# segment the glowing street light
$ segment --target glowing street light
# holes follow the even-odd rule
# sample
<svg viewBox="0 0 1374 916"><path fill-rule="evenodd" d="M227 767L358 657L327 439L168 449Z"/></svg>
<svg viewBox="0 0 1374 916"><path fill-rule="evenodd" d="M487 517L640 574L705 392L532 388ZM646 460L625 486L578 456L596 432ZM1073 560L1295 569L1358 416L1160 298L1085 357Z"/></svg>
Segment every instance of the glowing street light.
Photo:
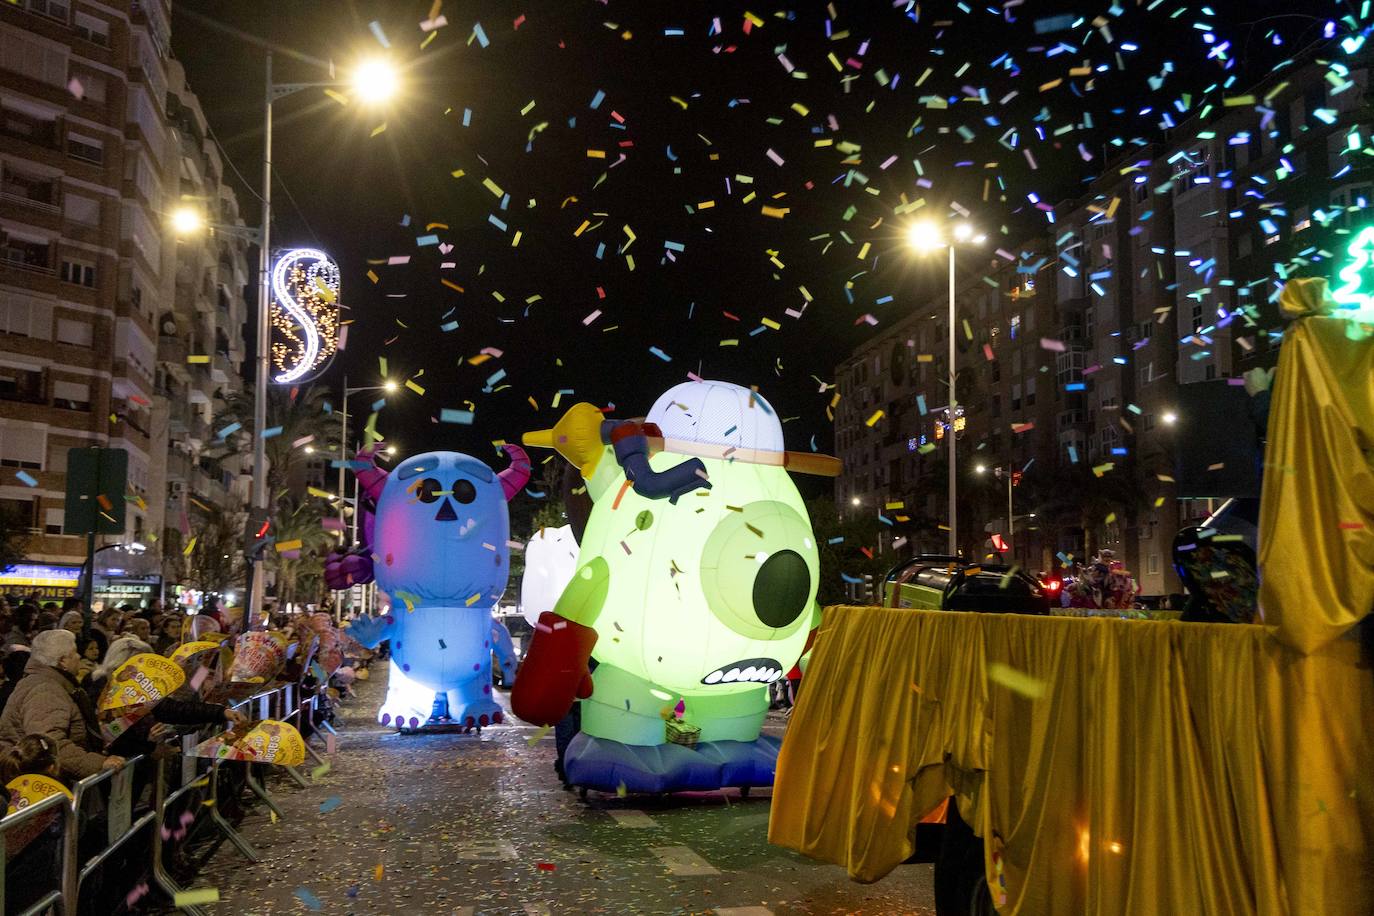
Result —
<svg viewBox="0 0 1374 916"><path fill-rule="evenodd" d="M949 518L948 553L953 556L958 552L957 517L957 476L955 420L958 414L958 404L956 394L956 314L955 279L956 247L961 244L982 245L987 238L965 219L953 220L948 237L936 223L928 220L917 221L908 225L905 233L907 247L919 254L927 254L946 247L949 253L948 350L948 374L949 412L951 419L951 429L948 437L948 510Z"/></svg>
<svg viewBox="0 0 1374 916"><path fill-rule="evenodd" d="M1166 411L1161 418L1162 422L1167 425L1174 425L1178 419L1177 414L1172 411Z"/></svg>
<svg viewBox="0 0 1374 916"><path fill-rule="evenodd" d="M400 82L398 70L389 60L379 57L362 60L354 70L352 76L352 86L355 96L365 104L374 105L385 103L397 94Z"/></svg>
<svg viewBox="0 0 1374 916"><path fill-rule="evenodd" d="M393 393L398 390L399 384L395 381L391 379L386 379L381 387L388 393Z"/></svg>
<svg viewBox="0 0 1374 916"><path fill-rule="evenodd" d="M176 208L170 215L170 222L174 233L178 236L188 236L199 232L206 227L205 221L199 210L189 205L183 205Z"/></svg>

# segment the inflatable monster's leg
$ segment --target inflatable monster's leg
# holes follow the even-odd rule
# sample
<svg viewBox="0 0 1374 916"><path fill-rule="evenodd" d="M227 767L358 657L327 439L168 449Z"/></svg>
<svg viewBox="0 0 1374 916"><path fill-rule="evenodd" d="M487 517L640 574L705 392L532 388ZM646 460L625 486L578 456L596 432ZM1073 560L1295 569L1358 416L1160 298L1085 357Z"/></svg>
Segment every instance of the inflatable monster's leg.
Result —
<svg viewBox="0 0 1374 916"><path fill-rule="evenodd" d="M447 696L450 719L457 724L471 727L502 723L505 713L492 696L492 680L489 662L471 679L447 691Z"/></svg>
<svg viewBox="0 0 1374 916"><path fill-rule="evenodd" d="M452 660L463 673L462 678L446 691L450 720L458 725L477 727L500 723L504 718L504 712L493 696L491 667L493 650L503 654L496 629L505 635L509 647L509 634L500 623L491 620L489 611L485 609L464 609L451 612L454 616L450 622L451 632L465 634L459 650Z"/></svg>
<svg viewBox="0 0 1374 916"><path fill-rule="evenodd" d="M384 725L393 725L398 728L416 728L429 719L433 709L434 691L411 680L393 657L389 664L388 687L386 698L378 712L378 721Z"/></svg>

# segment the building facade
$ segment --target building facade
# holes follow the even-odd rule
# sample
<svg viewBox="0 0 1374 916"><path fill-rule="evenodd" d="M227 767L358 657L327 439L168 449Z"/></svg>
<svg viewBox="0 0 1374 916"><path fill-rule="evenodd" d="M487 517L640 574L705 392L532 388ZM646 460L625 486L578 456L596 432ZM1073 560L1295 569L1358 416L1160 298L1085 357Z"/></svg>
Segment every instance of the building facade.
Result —
<svg viewBox="0 0 1374 916"><path fill-rule="evenodd" d="M62 534L67 449L78 446L122 447L129 455L126 530L103 543L142 543L155 555L162 550L164 528L177 525L179 508L168 504L169 481L198 482L181 458L204 444L216 386L237 386L242 350L244 263L242 248L216 240L178 244L167 218L184 194L206 202L211 218L236 220L237 205L221 181L217 157L207 152L203 117L169 48L170 4L164 0L87 3L77 0L24 0L0 6L0 183L0 504L12 528L27 529L26 557L33 564L71 571L85 560L84 538ZM223 478L204 491L209 499L224 499ZM210 363L188 366L188 355L211 355ZM28 591L19 583L0 581L6 591Z"/></svg>
<svg viewBox="0 0 1374 916"><path fill-rule="evenodd" d="M957 392L964 426L958 441L960 549L972 557L996 554L990 535L1012 533L1004 558L1034 572L1111 548L1137 578L1146 597L1180 591L1170 560L1174 533L1209 516L1220 500L1178 497L1173 471L1186 420L1178 415L1180 387L1239 377L1248 370L1275 366L1283 333L1276 300L1284 276L1334 276L1353 231L1367 221L1374 183L1366 142L1374 122L1368 88L1368 58L1332 60L1317 52L1274 73L1249 91L1257 104L1216 109L1173 127L1159 145L1136 148L1112 161L1082 197L1057 205L1043 235L988 256L959 251L962 280L956 288ZM835 410L836 449L846 466L835 493L842 511L881 513L902 552L945 552L948 515L944 456L947 299L912 302L908 316L857 348L835 371L841 399ZM1008 529L1005 479L991 473L999 467L1022 475L1012 492L1014 526Z"/></svg>

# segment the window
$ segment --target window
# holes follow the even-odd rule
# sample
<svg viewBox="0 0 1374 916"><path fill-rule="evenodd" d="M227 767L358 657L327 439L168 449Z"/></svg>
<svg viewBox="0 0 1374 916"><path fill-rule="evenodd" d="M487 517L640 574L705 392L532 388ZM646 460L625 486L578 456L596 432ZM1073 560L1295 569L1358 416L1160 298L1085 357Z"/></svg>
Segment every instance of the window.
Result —
<svg viewBox="0 0 1374 916"><path fill-rule="evenodd" d="M47 208L55 208L57 199L57 189L55 180L51 178L31 175L7 167L0 182L0 190L7 197L20 199L30 203L40 204Z"/></svg>
<svg viewBox="0 0 1374 916"><path fill-rule="evenodd" d="M1021 385L1018 383L1012 385L1011 408L1014 411L1019 411L1021 408Z"/></svg>
<svg viewBox="0 0 1374 916"><path fill-rule="evenodd" d="M64 196L64 212L67 220L79 224L91 226L98 226L100 221L100 204L98 200L81 196L76 194L69 193Z"/></svg>
<svg viewBox="0 0 1374 916"><path fill-rule="evenodd" d="M1199 332L1203 325L1204 306L1200 299L1195 297L1192 304L1192 329L1194 333Z"/></svg>
<svg viewBox="0 0 1374 916"><path fill-rule="evenodd" d="M35 517L36 501L32 499L18 499L2 498L0 502L0 515L8 527L12 529L18 529L26 533L35 527Z"/></svg>
<svg viewBox="0 0 1374 916"><path fill-rule="evenodd" d="M56 380L53 386L53 398L55 406L75 410L86 410L90 408L91 391L89 383L81 383L62 380Z"/></svg>
<svg viewBox="0 0 1374 916"><path fill-rule="evenodd" d="M38 269L51 274L50 255L51 243L11 236L4 241L0 254L0 258L10 263Z"/></svg>
<svg viewBox="0 0 1374 916"><path fill-rule="evenodd" d="M51 148L56 146L56 115L41 115L18 110L7 105L3 110L3 120L0 124L0 131L10 136L43 146Z"/></svg>
<svg viewBox="0 0 1374 916"><path fill-rule="evenodd" d="M36 370L29 370L0 365L0 399L28 403L43 403L45 399L43 387L43 372ZM0 457L0 466L7 463Z"/></svg>
<svg viewBox="0 0 1374 916"><path fill-rule="evenodd" d="M1024 403L1027 408L1034 406L1036 398L1036 378L1032 376L1027 378L1024 384Z"/></svg>
<svg viewBox="0 0 1374 916"><path fill-rule="evenodd" d="M50 535L61 535L63 532L63 525L65 516L65 512L63 508L49 508L44 511L44 533Z"/></svg>
<svg viewBox="0 0 1374 916"><path fill-rule="evenodd" d="M42 82L65 89L67 84L68 58L69 50L66 46L44 40L30 33L8 30L0 31L0 67ZM66 17L65 4L62 4L64 22Z"/></svg>
<svg viewBox="0 0 1374 916"><path fill-rule="evenodd" d="M107 82L104 76L88 72L84 72L75 78L80 85L80 98L84 100L99 104L103 104L106 100L107 94Z"/></svg>
<svg viewBox="0 0 1374 916"><path fill-rule="evenodd" d="M1018 314L1011 316L1009 324L1009 335L1011 340L1017 340L1019 336L1021 328L1021 316Z"/></svg>
<svg viewBox="0 0 1374 916"><path fill-rule="evenodd" d="M93 326L89 321L60 318L57 321L57 331L56 338L58 342L87 347L91 347L93 342Z"/></svg>
<svg viewBox="0 0 1374 916"><path fill-rule="evenodd" d="M73 25L75 32L86 41L105 47L109 46L109 22L80 12L76 12Z"/></svg>
<svg viewBox="0 0 1374 916"><path fill-rule="evenodd" d="M1153 553L1148 556L1147 569L1149 574L1158 574L1160 570L1160 555L1157 553Z"/></svg>
<svg viewBox="0 0 1374 916"><path fill-rule="evenodd" d="M94 289L96 283L96 267L92 264L64 259L61 264L60 276L63 281Z"/></svg>
<svg viewBox="0 0 1374 916"><path fill-rule="evenodd" d="M0 295L0 333L46 340L50 339L52 326L51 303L47 300L10 293Z"/></svg>
<svg viewBox="0 0 1374 916"><path fill-rule="evenodd" d="M1084 329L1085 337L1090 341L1094 339L1095 329L1095 306L1087 306L1084 310Z"/></svg>
<svg viewBox="0 0 1374 916"><path fill-rule="evenodd" d="M58 20L64 23L68 22L69 16L69 0L27 0L27 6L30 11Z"/></svg>
<svg viewBox="0 0 1374 916"><path fill-rule="evenodd" d="M69 134L67 141L67 150L70 157L95 164L103 164L103 141L81 135Z"/></svg>

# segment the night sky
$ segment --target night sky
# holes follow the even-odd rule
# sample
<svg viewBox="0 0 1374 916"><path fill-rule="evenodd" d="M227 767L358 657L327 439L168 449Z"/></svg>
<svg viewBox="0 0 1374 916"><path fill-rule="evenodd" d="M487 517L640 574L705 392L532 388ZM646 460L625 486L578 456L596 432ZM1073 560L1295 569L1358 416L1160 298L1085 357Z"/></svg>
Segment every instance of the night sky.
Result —
<svg viewBox="0 0 1374 916"><path fill-rule="evenodd" d="M1038 2L987 8L961 3L809 2L789 6L647 2L447 3L439 10L450 22L432 34L421 30L430 2L188 0L175 5L173 44L219 140L254 190L261 176L262 52L252 44L209 26L201 16L338 67L340 77L360 54L385 53L405 69L404 97L381 112L343 106L312 89L277 105L273 247L319 243L342 264L348 347L321 379L330 386L380 383L379 355L397 380L412 378L427 392L392 395L377 426L406 453L444 447L489 456L484 443L553 424L552 396L618 405L617 416L643 415L659 393L693 373L758 387L783 416L790 448L831 450L828 384L834 367L854 347L940 287L943 260L920 261L901 248L900 195L926 202L916 215L944 216L956 202L1005 250L1046 225L1045 206L1077 195L1103 168L1141 142L1160 138L1161 112L1188 93L1189 112L1243 90L1275 63L1322 39L1323 23L1352 11L1344 4L1313 0L1309 16L1277 4L1126 3ZM318 66L276 55L277 81L328 79ZM436 422L441 410L476 406L472 426ZM256 220L257 200L230 172L246 216ZM464 363L486 347L503 353L476 366ZM416 243L431 233L452 250ZM505 210L484 179L510 196ZM781 220L763 214L764 206L787 209ZM404 266L369 262L409 256Z"/></svg>

